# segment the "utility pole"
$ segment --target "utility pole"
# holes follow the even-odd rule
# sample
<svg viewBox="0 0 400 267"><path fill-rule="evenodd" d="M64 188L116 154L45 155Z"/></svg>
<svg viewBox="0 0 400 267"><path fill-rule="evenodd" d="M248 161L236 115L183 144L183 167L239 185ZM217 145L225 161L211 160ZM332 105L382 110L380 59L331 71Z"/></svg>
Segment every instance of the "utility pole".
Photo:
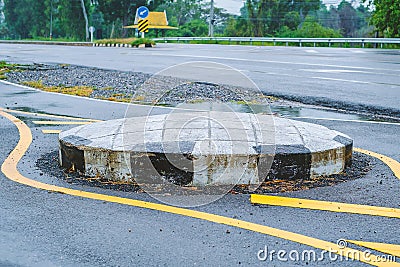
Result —
<svg viewBox="0 0 400 267"><path fill-rule="evenodd" d="M83 14L85 21L85 25L86 37L86 41L90 40L89 39L89 25L88 18L87 14L84 0L80 0Z"/></svg>
<svg viewBox="0 0 400 267"><path fill-rule="evenodd" d="M53 0L50 0L51 4L50 20L50 35L49 33L50 40L52 40L53 32Z"/></svg>
<svg viewBox="0 0 400 267"><path fill-rule="evenodd" d="M214 37L214 0L211 0L210 12L209 27L209 37Z"/></svg>

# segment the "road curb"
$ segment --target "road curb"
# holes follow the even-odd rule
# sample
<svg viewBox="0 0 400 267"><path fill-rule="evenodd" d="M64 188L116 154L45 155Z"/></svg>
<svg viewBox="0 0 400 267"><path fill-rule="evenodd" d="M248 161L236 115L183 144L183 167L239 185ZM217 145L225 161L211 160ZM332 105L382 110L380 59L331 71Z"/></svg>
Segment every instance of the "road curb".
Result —
<svg viewBox="0 0 400 267"><path fill-rule="evenodd" d="M95 47L117 47L134 48L151 48L156 46L154 45L148 45L142 44L138 46L137 47L130 44L116 44L118 43L110 44L98 44L96 43L92 45Z"/></svg>

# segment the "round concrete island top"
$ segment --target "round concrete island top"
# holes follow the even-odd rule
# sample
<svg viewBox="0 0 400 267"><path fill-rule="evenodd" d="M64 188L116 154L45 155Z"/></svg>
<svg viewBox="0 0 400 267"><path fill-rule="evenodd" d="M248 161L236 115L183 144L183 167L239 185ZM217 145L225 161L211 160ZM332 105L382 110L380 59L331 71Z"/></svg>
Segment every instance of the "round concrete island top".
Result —
<svg viewBox="0 0 400 267"><path fill-rule="evenodd" d="M127 118L101 122L80 126L61 133L59 137L60 147L60 162L62 167L79 172L88 177L99 177L110 180L143 183L172 183L176 185L188 185L201 186L217 184L225 185L246 184L258 184L269 179L309 179L313 177L341 173L351 162L353 141L346 135L319 125L269 115L229 112L198 111L200 112L178 112L169 114Z"/></svg>

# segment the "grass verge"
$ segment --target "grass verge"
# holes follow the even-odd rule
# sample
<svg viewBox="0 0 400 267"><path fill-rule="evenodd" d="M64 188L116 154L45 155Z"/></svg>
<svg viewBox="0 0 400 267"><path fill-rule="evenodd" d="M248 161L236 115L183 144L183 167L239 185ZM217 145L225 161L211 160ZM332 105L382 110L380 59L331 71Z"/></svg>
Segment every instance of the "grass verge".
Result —
<svg viewBox="0 0 400 267"><path fill-rule="evenodd" d="M45 86L41 80L38 81L28 81L22 82L22 84L31 87L42 90L48 92L54 92L72 95L80 96L89 97L95 89L94 87L88 86Z"/></svg>
<svg viewBox="0 0 400 267"><path fill-rule="evenodd" d="M155 45L155 41L151 40L153 39L145 38L125 38L121 39L108 39L96 40L95 43L100 44L129 44L135 47L137 47L142 44L146 45L147 46Z"/></svg>
<svg viewBox="0 0 400 267"><path fill-rule="evenodd" d="M15 64L11 64L4 61L0 61L0 80L6 80L7 78L6 73L13 71L19 71L19 69L17 67L21 65Z"/></svg>

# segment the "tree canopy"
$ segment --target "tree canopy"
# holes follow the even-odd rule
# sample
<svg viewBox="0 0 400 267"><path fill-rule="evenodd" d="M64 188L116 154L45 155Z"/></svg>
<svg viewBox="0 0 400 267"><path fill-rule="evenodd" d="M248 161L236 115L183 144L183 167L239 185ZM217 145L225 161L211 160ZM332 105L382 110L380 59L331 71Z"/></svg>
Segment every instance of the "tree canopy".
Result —
<svg viewBox="0 0 400 267"><path fill-rule="evenodd" d="M88 40L88 26L96 27L96 38L116 38L132 36L136 33L132 30L123 29L124 26L133 24L137 7L143 5L148 6L151 11L166 11L171 26L178 26L179 30L166 32L170 36L207 36L210 17L210 1L193 0L44 0L4 0L4 6L0 8L3 12L5 20L0 15L0 37L17 39L24 38L48 38L51 30L54 37L75 40ZM245 0L244 4L239 15L229 14L224 10L215 6L213 22L216 36L274 36L311 37L337 36L354 37L371 37L377 29L386 37L399 37L400 28L400 0L371 0L375 8L371 14L371 9L362 5L355 7L353 2L342 1L338 6L332 6L328 7L322 4L321 0ZM155 31L150 31L149 37L155 36Z"/></svg>
<svg viewBox="0 0 400 267"><path fill-rule="evenodd" d="M375 9L373 13L371 22L384 36L389 37L400 37L400 0L375 0L370 3L374 5Z"/></svg>

